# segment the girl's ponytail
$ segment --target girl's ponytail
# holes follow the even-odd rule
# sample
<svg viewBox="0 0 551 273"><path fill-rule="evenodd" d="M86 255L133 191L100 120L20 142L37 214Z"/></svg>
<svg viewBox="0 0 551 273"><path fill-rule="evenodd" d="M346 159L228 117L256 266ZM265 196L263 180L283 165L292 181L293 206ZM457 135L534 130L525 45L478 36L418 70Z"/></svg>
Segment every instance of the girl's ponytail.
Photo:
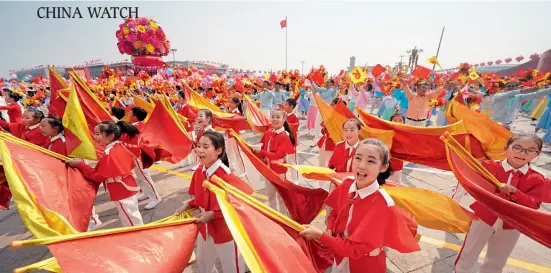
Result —
<svg viewBox="0 0 551 273"><path fill-rule="evenodd" d="M128 122L124 121L121 120L121 121L116 122L117 125L120 129L121 134L125 134L128 135L129 138L132 139L137 136L140 132L136 127Z"/></svg>
<svg viewBox="0 0 551 273"><path fill-rule="evenodd" d="M285 130L288 134L292 144L293 144L293 147L296 143L295 136L293 134L290 127L289 123L286 121L285 120L283 126Z"/></svg>

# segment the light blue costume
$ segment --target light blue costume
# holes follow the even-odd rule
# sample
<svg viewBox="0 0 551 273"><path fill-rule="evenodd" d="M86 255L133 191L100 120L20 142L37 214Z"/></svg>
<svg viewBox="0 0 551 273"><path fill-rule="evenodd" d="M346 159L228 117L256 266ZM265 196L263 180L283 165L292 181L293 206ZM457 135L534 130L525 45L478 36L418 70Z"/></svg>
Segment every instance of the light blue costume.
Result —
<svg viewBox="0 0 551 273"><path fill-rule="evenodd" d="M407 112L408 108L408 100L404 91L400 89L396 89L393 94L395 98L399 101L399 109L398 113L405 117L406 117Z"/></svg>
<svg viewBox="0 0 551 273"><path fill-rule="evenodd" d="M547 88L536 92L521 94L521 89L495 94L493 98L493 102L492 106L493 112L490 119L503 124L509 124L513 122L516 117L518 109L523 101L528 100L547 94L551 92L551 88Z"/></svg>

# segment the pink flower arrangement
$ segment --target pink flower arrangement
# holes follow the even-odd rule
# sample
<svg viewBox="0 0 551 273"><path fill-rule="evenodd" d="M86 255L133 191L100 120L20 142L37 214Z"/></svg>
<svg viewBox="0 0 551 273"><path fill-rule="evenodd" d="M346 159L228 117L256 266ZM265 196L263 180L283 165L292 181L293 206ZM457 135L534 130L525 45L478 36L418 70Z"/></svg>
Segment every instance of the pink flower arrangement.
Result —
<svg viewBox="0 0 551 273"><path fill-rule="evenodd" d="M126 54L136 56L150 55L151 56L165 56L168 54L170 47L170 42L167 38L162 28L152 19L143 17L141 18L128 18L121 24L115 34L118 41L117 46L121 54Z"/></svg>

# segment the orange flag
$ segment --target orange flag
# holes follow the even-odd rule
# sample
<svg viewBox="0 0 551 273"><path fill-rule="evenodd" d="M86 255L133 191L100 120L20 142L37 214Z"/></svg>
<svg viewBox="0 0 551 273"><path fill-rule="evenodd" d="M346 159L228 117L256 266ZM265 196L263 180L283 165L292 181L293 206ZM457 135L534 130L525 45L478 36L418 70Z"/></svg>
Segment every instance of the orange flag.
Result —
<svg viewBox="0 0 551 273"><path fill-rule="evenodd" d="M4 169L7 180L23 222L29 231L37 238L82 232L86 231L99 184L88 183L78 170L68 167L63 161L44 154L39 151L8 140L0 140L0 152L5 169Z"/></svg>
<svg viewBox="0 0 551 273"><path fill-rule="evenodd" d="M247 121L251 127L257 132L262 133L271 128L271 122L269 117L265 113L260 110L256 104L250 97L245 95L244 97L247 102L247 105L245 110L245 114L247 118Z"/></svg>
<svg viewBox="0 0 551 273"><path fill-rule="evenodd" d="M412 162L432 167L443 170L451 170L447 161L443 143L438 138L446 132L452 133L456 139L465 144L477 158L484 158L485 154L478 139L466 132L463 122L458 122L447 126L439 127L431 127L423 128L415 127L404 124L395 123L380 119L364 111L357 108L357 110L365 124L372 127L381 129L394 131L393 146L390 148L392 157L404 161Z"/></svg>
<svg viewBox="0 0 551 273"><path fill-rule="evenodd" d="M173 109L165 105L165 103L159 102L150 114L149 119L143 130L139 135L139 145L144 153L142 154L143 158L144 167L149 166L159 160L165 160L171 163L176 163L187 157L191 151L192 147L192 141Z"/></svg>
<svg viewBox="0 0 551 273"><path fill-rule="evenodd" d="M50 91L50 102L49 109L50 115L58 116L59 117L63 117L66 105L66 98L68 97L68 93L64 95L65 94L60 94L62 89L66 89L68 87L65 81L53 68L49 67Z"/></svg>

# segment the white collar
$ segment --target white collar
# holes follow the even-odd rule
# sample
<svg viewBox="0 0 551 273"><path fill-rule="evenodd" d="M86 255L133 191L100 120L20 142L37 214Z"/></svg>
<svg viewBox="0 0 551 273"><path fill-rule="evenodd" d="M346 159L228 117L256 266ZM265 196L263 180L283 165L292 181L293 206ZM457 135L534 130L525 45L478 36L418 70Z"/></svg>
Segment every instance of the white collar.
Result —
<svg viewBox="0 0 551 273"><path fill-rule="evenodd" d="M105 150L105 154L109 154L109 151L118 143L120 143L120 141L114 141L112 142L107 145L106 144Z"/></svg>
<svg viewBox="0 0 551 273"><path fill-rule="evenodd" d="M135 126L141 123L141 121L136 122L133 123L131 124Z"/></svg>
<svg viewBox="0 0 551 273"><path fill-rule="evenodd" d="M380 189L379 185L377 181L375 181L371 184L368 186L358 190L357 187L357 183L355 180L350 187L348 193L355 193L354 199L355 198L359 195L360 198L363 199L371 195Z"/></svg>
<svg viewBox="0 0 551 273"><path fill-rule="evenodd" d="M28 129L30 130L37 129L35 128L39 127L40 124L34 124L36 125L29 126Z"/></svg>
<svg viewBox="0 0 551 273"><path fill-rule="evenodd" d="M231 171L226 165L225 166L219 158L216 162L207 169L206 168L204 165L202 170L206 172L206 178L209 179L211 179L210 178L218 168L222 168L228 175L229 173L230 175Z"/></svg>
<svg viewBox="0 0 551 273"><path fill-rule="evenodd" d="M282 126L282 127L276 130L272 130L273 133L278 134L283 132L284 130L285 132L285 128Z"/></svg>
<svg viewBox="0 0 551 273"><path fill-rule="evenodd" d="M352 148L356 149L358 146L360 142L359 139L358 139L356 143L353 145L349 145L347 141L345 139L344 143L345 141L345 148L348 149Z"/></svg>
<svg viewBox="0 0 551 273"><path fill-rule="evenodd" d="M287 116L295 115L295 113L291 112L292 113L287 113Z"/></svg>
<svg viewBox="0 0 551 273"><path fill-rule="evenodd" d="M209 125L201 130L203 130L203 132L209 131L213 131L214 130L212 126L213 125Z"/></svg>
<svg viewBox="0 0 551 273"><path fill-rule="evenodd" d="M508 172L512 170L515 171L519 171L524 174L525 174L528 172L529 168L527 164L517 169L515 169L508 163L506 159L502 161L502 166L505 172Z"/></svg>
<svg viewBox="0 0 551 273"><path fill-rule="evenodd" d="M63 142L65 142L65 140L63 132L62 132L57 135L50 138L50 142L52 142L52 144L55 140L59 139L62 139Z"/></svg>

